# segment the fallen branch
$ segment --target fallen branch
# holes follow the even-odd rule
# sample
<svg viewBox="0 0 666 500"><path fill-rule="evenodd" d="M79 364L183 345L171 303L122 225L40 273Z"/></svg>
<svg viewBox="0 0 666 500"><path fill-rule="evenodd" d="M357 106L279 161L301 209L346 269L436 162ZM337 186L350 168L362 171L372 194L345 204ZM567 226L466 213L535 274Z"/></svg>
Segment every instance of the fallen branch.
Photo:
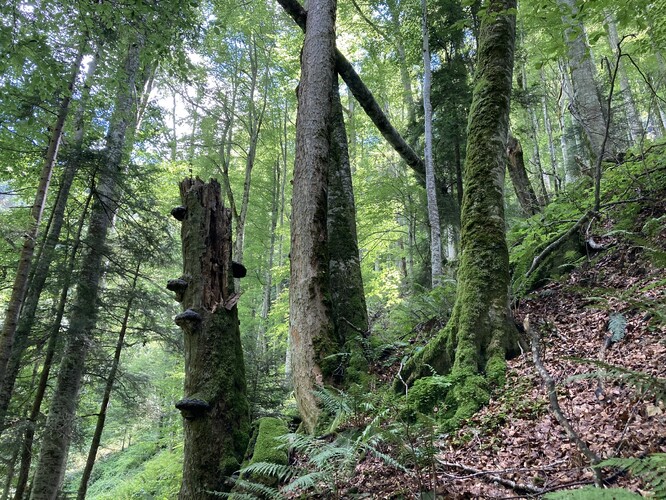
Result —
<svg viewBox="0 0 666 500"><path fill-rule="evenodd" d="M460 464L445 462L438 459L437 460L439 464L448 467L457 468L466 472L474 474L476 476L484 476L488 480L518 491L524 491L533 494L542 494L543 489L531 484L521 483L501 477L492 472L482 470Z"/></svg>
<svg viewBox="0 0 666 500"><path fill-rule="evenodd" d="M533 359L537 371L546 385L551 411L570 439L575 443L579 450L589 461L592 467L600 462L600 458L592 451L573 428L567 418L564 414L559 404L555 383L552 377L546 369L541 360L540 355L540 342L539 335L536 329L531 328L529 314L525 317L524 324L525 331L531 339ZM602 487L602 480L601 473L597 468L591 467L595 478L595 483L598 487Z"/></svg>
<svg viewBox="0 0 666 500"><path fill-rule="evenodd" d="M560 247L596 213L592 211L589 211L581 217L569 230L549 244L540 254L535 257L530 268L526 273L526 277L529 277L549 255Z"/></svg>

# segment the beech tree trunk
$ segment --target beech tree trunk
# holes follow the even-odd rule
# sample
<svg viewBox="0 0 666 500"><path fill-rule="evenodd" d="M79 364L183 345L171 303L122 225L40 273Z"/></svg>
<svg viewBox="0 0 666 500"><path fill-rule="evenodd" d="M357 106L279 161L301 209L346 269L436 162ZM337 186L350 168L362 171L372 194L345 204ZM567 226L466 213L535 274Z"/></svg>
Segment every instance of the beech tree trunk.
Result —
<svg viewBox="0 0 666 500"><path fill-rule="evenodd" d="M291 235L290 324L291 362L295 395L305 430L310 433L314 431L320 411L313 393L315 386L331 380L339 363L328 356L339 351L331 318L327 221L327 183L331 150L332 94L335 70L335 0L322 0L311 4L307 17L304 43L301 58L301 77L298 89L298 102L296 140L296 156L293 180Z"/></svg>
<svg viewBox="0 0 666 500"><path fill-rule="evenodd" d="M524 213L528 216L532 216L540 211L538 200L526 172L521 144L515 137L509 134L507 145L508 165L509 174L520 205Z"/></svg>
<svg viewBox="0 0 666 500"><path fill-rule="evenodd" d="M368 367L363 347L363 335L368 329L368 318L360 262L356 221L356 213L347 137L336 76L334 80L331 124L333 124L330 160L328 175L327 220L331 306L331 313L337 341L350 356L346 361L344 382L347 384L364 382Z"/></svg>
<svg viewBox="0 0 666 500"><path fill-rule="evenodd" d="M446 397L447 420L453 427L488 401L491 387L505 383L506 358L516 346L517 332L511 319L508 301L509 269L508 250L505 237L504 202L503 189L507 158L506 149L515 37L515 0L490 0L480 29L478 56L468 126L468 143L465 167L462 215L460 264L456 300L451 318L445 328L418 354L405 365L395 388L404 392L403 380L410 385L416 378L431 375L431 367L441 374L449 373L453 384Z"/></svg>
<svg viewBox="0 0 666 500"><path fill-rule="evenodd" d="M21 310L29 284L29 278L36 242L54 166L56 162L63 133L63 128L69 112L71 99L84 54L86 42L82 42L72 66L69 79L60 104L43 165L36 194L30 213L31 218L30 225L26 230L11 295L5 315L2 332L0 339L0 385L3 393L8 392L4 382L8 365L14 343ZM4 418L0 418L1 427Z"/></svg>
<svg viewBox="0 0 666 500"><path fill-rule="evenodd" d="M121 175L126 133L133 128L136 117L136 86L140 63L141 40L130 43L124 65L119 73L120 89L106 140L106 160L101 167L95 192L96 197L92 208L81 267L77 279L77 291L72 308L66 344L55 390L52 398L31 495L31 500L50 500L55 498L63 480L67 456L72 433L81 381L91 336L96 325L98 311L97 304L103 270L103 260L107 235L118 207L117 190L117 178Z"/></svg>
<svg viewBox="0 0 666 500"><path fill-rule="evenodd" d="M570 110L576 120L580 123L584 131L591 160L595 159L600 155L605 156L608 151L600 151L605 133L605 114L595 80L596 73L595 66L589 47L586 41L586 32L583 23L573 16L578 16L578 9L574 0L558 0L558 4L562 5L567 13L563 17L563 22L566 28L564 33L568 54L568 64L573 92Z"/></svg>
<svg viewBox="0 0 666 500"><path fill-rule="evenodd" d="M216 493L230 491L229 477L240 468L249 437L249 415L244 364L236 303L240 294L234 293L232 269L231 212L223 206L220 196L220 185L213 179L207 185L199 179L186 178L180 184L181 206L171 212L177 219L182 220L183 274L179 279L170 281L167 287L176 292L176 300L182 303L184 312L176 316L175 321L184 333L185 369L184 398L175 404L183 416L184 434L183 480L179 496L183 500L219 499Z"/></svg>
<svg viewBox="0 0 666 500"><path fill-rule="evenodd" d="M432 74L428 38L427 11L427 0L421 0L422 18L422 32L423 44L422 48L424 68L423 93L425 140L425 149L424 153L428 217L430 228L431 284L433 288L439 285L442 277L442 252L441 229L437 200L432 145L432 107L430 99Z"/></svg>

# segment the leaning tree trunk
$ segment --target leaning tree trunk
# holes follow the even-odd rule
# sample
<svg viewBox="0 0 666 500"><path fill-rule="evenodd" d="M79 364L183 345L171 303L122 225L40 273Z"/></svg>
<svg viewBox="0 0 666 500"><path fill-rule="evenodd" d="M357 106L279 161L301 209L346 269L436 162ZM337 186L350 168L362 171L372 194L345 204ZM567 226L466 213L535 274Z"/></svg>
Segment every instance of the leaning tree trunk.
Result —
<svg viewBox="0 0 666 500"><path fill-rule="evenodd" d="M452 316L448 324L428 346L406 364L396 385L396 389L405 390L402 380L409 384L417 378L431 374L431 367L440 373L450 373L453 384L445 398L451 426L468 417L488 400L490 388L504 382L507 356L516 345L517 332L511 320L508 301L509 273L508 250L505 237L504 202L503 192L511 85L515 37L515 15L506 11L515 9L515 0L491 0L481 26L472 104L469 112L467 155L465 165L460 262L456 300Z"/></svg>
<svg viewBox="0 0 666 500"><path fill-rule="evenodd" d="M207 184L199 179L186 178L180 184L182 206L172 210L173 216L182 221L183 275L178 279L170 281L167 287L176 293L176 300L182 303L184 311L175 317L175 321L184 332L185 370L184 398L175 404L184 418L184 453L183 478L179 499L219 499L218 493L230 491L229 476L239 469L247 445L249 429L249 408L246 392L245 371L236 304L240 295L234 293L232 268L231 213L222 204L220 197L220 185L214 180Z"/></svg>
<svg viewBox="0 0 666 500"><path fill-rule="evenodd" d="M356 221L356 213L347 138L337 78L334 78L332 114L331 122L333 126L332 133L330 163L328 175L328 208L327 219L331 304L331 312L336 336L340 344L349 355L347 362L344 380L346 384L363 383L368 367L363 347L363 336L368 329L368 318L360 262Z"/></svg>
<svg viewBox="0 0 666 500"><path fill-rule="evenodd" d="M124 66L119 73L121 85L106 141L106 160L101 168L85 243L86 250L77 280L77 290L72 309L66 344L55 390L52 398L31 495L31 500L54 499L64 478L65 467L74 425L81 381L83 376L85 360L90 343L90 337L95 329L98 311L97 304L100 289L107 235L118 207L117 184L122 171L122 162L127 131L132 129L136 115L136 81L140 64L140 53L143 43L130 43Z"/></svg>
<svg viewBox="0 0 666 500"><path fill-rule="evenodd" d="M64 125L69 112L71 99L87 43L83 42L73 63L67 87L61 100L55 123L53 128L34 201L30 213L30 226L26 231L11 295L5 315L0 343L0 386L4 386L5 373L12 351L21 310L28 287L30 270L32 263L39 228L45 205L53 170L56 163L63 132Z"/></svg>
<svg viewBox="0 0 666 500"><path fill-rule="evenodd" d="M313 391L315 386L331 380L339 363L329 355L339 352L331 318L329 284L329 261L327 243L327 181L331 148L331 114L335 56L335 0L323 0L311 4L307 17L305 37L301 58L301 78L298 90L298 102L296 140L296 156L293 181L291 235L290 326L292 373L297 404L306 432L313 432L320 412Z"/></svg>
<svg viewBox="0 0 666 500"><path fill-rule="evenodd" d="M530 216L534 215L540 211L540 207L535 193L527 174L524 163L523 152L520 142L513 136L509 134L507 145L508 167L509 172L512 183L521 208L526 215Z"/></svg>

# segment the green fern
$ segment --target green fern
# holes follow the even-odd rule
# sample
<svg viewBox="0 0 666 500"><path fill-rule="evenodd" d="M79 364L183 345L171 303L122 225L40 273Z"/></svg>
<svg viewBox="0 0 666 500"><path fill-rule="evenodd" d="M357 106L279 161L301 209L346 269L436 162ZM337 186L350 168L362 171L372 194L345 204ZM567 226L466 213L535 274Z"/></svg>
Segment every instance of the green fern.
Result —
<svg viewBox="0 0 666 500"><path fill-rule="evenodd" d="M608 328L611 333L611 342L618 342L624 338L626 331L627 321L624 315L620 313L612 313L610 316Z"/></svg>
<svg viewBox="0 0 666 500"><path fill-rule="evenodd" d="M314 471L297 478L282 489L284 490L282 491L289 492L301 489L302 490L307 490L314 489L318 485L322 483L328 483L329 481L327 474L321 471Z"/></svg>
<svg viewBox="0 0 666 500"><path fill-rule="evenodd" d="M637 458L611 458L600 463L595 467L611 467L624 469L630 471L633 475L641 478L653 492L654 498L661 499L666 499L666 453L657 453L641 459Z"/></svg>
<svg viewBox="0 0 666 500"><path fill-rule="evenodd" d="M627 369L622 367L609 364L602 361L590 359L568 358L572 361L597 366L599 370L568 377L567 381L590 379L597 378L601 376L616 379L635 388L638 392L654 398L658 401L666 401L666 379L653 376L648 374Z"/></svg>
<svg viewBox="0 0 666 500"><path fill-rule="evenodd" d="M546 494L544 498L550 500L631 500L642 497L628 490L617 488L604 489L592 487L585 487L580 489L560 491Z"/></svg>
<svg viewBox="0 0 666 500"><path fill-rule="evenodd" d="M292 466L266 462L257 462L244 467L240 472L244 475L255 475L273 477L277 479L281 482L286 482L293 476L295 472Z"/></svg>

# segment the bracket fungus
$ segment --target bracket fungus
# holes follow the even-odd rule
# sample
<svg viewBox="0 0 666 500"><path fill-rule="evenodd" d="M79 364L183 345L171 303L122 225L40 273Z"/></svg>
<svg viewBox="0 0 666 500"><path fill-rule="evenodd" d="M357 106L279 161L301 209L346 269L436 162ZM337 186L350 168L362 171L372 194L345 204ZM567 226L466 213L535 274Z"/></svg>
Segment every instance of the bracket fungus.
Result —
<svg viewBox="0 0 666 500"><path fill-rule="evenodd" d="M176 219L179 221L183 221L185 219L187 211L186 207L182 206L177 206L171 210L171 215Z"/></svg>
<svg viewBox="0 0 666 500"><path fill-rule="evenodd" d="M166 287L169 290L175 292L176 296L176 301L180 302L183 300L183 296L188 286L188 282L181 278L176 279L168 280Z"/></svg>
<svg viewBox="0 0 666 500"><path fill-rule="evenodd" d="M189 333L190 333L200 326L202 319L201 315L192 309L188 309L183 312L177 315L174 319L175 323L184 330Z"/></svg>
<svg viewBox="0 0 666 500"><path fill-rule="evenodd" d="M181 413L182 417L188 420L192 420L203 417L212 407L204 400L192 398L185 398L178 401L175 406Z"/></svg>
<svg viewBox="0 0 666 500"><path fill-rule="evenodd" d="M232 262L232 274L234 278L244 278L247 274L247 270L245 266L237 262L233 261Z"/></svg>

